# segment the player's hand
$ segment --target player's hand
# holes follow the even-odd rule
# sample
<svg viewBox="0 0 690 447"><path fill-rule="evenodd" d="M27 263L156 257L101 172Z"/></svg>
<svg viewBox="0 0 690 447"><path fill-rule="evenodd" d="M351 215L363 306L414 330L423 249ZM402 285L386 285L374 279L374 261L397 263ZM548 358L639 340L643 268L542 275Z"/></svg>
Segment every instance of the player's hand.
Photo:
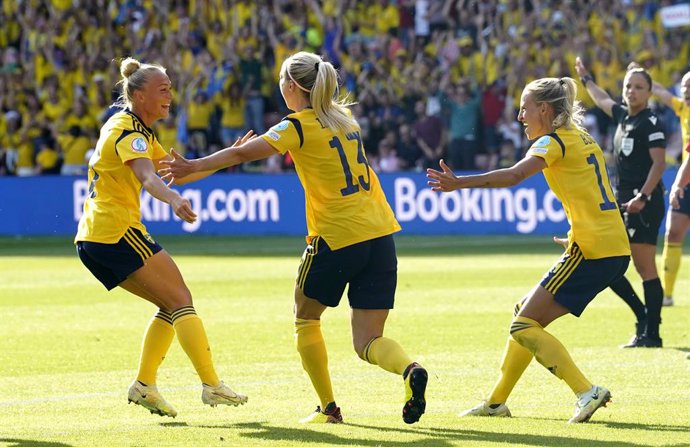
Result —
<svg viewBox="0 0 690 447"><path fill-rule="evenodd" d="M170 159L160 161L159 163L168 167L159 169L158 172L162 179L169 182L169 185L177 179L182 178L194 172L195 172L193 160L187 160L173 149L171 149L170 155Z"/></svg>
<svg viewBox="0 0 690 447"><path fill-rule="evenodd" d="M448 192L453 191L461 187L458 181L459 179L445 163L442 158L440 161L440 167L442 168L442 172L429 168L427 170L427 176L429 179L428 184L432 189L433 191L442 192Z"/></svg>
<svg viewBox="0 0 690 447"><path fill-rule="evenodd" d="M183 220L189 223L196 222L197 216L192 209L191 204L188 199L182 197L183 196L178 196L171 201L170 205L176 215Z"/></svg>
<svg viewBox="0 0 690 447"><path fill-rule="evenodd" d="M575 69L579 77L583 77L589 74L589 73L582 60L579 56L577 56L575 62Z"/></svg>
<svg viewBox="0 0 690 447"><path fill-rule="evenodd" d="M678 186L674 184L671 189L669 200L672 208L676 209L680 208L680 202L684 197L684 188Z"/></svg>
<svg viewBox="0 0 690 447"><path fill-rule="evenodd" d="M255 134L253 130L249 130L245 135L239 138L235 141L231 147L237 147L249 141L253 140L259 136Z"/></svg>
<svg viewBox="0 0 690 447"><path fill-rule="evenodd" d="M567 238L560 238L555 236L551 239L553 239L553 242L564 247L565 248L567 248L569 243Z"/></svg>

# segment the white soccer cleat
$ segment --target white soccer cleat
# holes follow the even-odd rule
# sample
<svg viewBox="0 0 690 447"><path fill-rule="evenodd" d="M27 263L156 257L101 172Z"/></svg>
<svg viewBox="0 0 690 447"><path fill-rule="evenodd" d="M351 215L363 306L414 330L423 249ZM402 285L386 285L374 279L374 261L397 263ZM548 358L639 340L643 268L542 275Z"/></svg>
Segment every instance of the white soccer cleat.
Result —
<svg viewBox="0 0 690 447"><path fill-rule="evenodd" d="M667 307L675 305L674 304L674 300L672 296L665 296L663 297L662 306L667 306Z"/></svg>
<svg viewBox="0 0 690 447"><path fill-rule="evenodd" d="M591 389L581 394L578 399L575 405L576 407L574 415L569 421L569 423L579 423L586 422L589 420L596 410L607 405L611 400L611 393L606 388L595 385L593 385Z"/></svg>
<svg viewBox="0 0 690 447"><path fill-rule="evenodd" d="M148 410L153 414L157 414L161 416L167 416L175 418L178 412L161 396L155 385L145 385L140 382L135 380L128 390L128 399L129 403L134 403L142 406Z"/></svg>
<svg viewBox="0 0 690 447"><path fill-rule="evenodd" d="M220 405L230 405L235 406L242 405L247 402L248 398L247 396L233 391L221 381L219 385L215 387L203 384L202 398L202 402L213 407Z"/></svg>
<svg viewBox="0 0 690 447"><path fill-rule="evenodd" d="M505 403L499 404L496 408L492 408L487 402L482 402L474 407L459 414L460 417L471 416L503 417L512 417L511 413Z"/></svg>

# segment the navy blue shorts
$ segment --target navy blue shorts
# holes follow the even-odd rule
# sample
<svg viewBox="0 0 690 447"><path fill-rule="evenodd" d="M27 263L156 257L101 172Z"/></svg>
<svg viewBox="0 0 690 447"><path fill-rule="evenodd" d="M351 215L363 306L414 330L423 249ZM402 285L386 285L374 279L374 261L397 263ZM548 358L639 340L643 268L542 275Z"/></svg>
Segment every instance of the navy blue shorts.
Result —
<svg viewBox="0 0 690 447"><path fill-rule="evenodd" d="M633 214L625 212L621 209L628 234L630 243L642 243L656 245L658 239L660 227L666 211L663 188L657 187L652 193L651 197L640 213ZM632 199L637 194L633 191L627 190L618 191L617 203L624 203Z"/></svg>
<svg viewBox="0 0 690 447"><path fill-rule="evenodd" d="M672 212L681 213L690 216L690 185L684 186L684 197L679 200L679 208L671 208Z"/></svg>
<svg viewBox="0 0 690 447"><path fill-rule="evenodd" d="M148 258L161 251L162 247L151 238L149 234L144 235L141 231L130 227L122 238L116 244L108 244L84 241L77 242L77 252L82 262L101 283L109 290L115 288L131 274L143 266Z"/></svg>
<svg viewBox="0 0 690 447"><path fill-rule="evenodd" d="M393 309L397 281L397 259L394 239L392 234L332 251L324 239L318 236L307 246L298 269L297 284L307 297L315 299L325 306L337 307L346 287L349 283L348 296L350 307L357 309Z"/></svg>
<svg viewBox="0 0 690 447"><path fill-rule="evenodd" d="M594 298L599 293L624 275L628 267L630 260L630 256L620 256L589 260L585 259L578 246L574 245L570 253L565 253L561 258L545 275L540 284L553 295L556 301L565 307L574 315L579 317L587 306Z"/></svg>

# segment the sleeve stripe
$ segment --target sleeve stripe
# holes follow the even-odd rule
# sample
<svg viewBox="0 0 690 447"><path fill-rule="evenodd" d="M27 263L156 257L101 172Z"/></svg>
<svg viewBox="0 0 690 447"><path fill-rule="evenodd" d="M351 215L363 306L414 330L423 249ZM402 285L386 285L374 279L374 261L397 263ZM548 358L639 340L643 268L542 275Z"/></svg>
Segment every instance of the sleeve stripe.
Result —
<svg viewBox="0 0 690 447"><path fill-rule="evenodd" d="M552 137L559 143L562 153L562 157L566 156L565 155L565 146L563 142L559 136L554 132L548 135Z"/></svg>
<svg viewBox="0 0 690 447"><path fill-rule="evenodd" d="M299 138L300 142L300 148L301 148L304 142L304 137L302 127L300 122L298 119L291 117L286 117L285 120L287 120L291 122L294 126Z"/></svg>
<svg viewBox="0 0 690 447"><path fill-rule="evenodd" d="M663 132L657 132L649 134L649 141L664 140L665 138L665 136Z"/></svg>

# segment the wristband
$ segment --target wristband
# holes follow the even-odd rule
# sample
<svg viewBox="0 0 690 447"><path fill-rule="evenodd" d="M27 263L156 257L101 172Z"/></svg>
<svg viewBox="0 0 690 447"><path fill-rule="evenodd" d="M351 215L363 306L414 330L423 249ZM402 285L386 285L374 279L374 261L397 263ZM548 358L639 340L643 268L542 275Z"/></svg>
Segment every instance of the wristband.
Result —
<svg viewBox="0 0 690 447"><path fill-rule="evenodd" d="M642 201L646 203L649 202L650 198L650 196L645 194L641 192L637 194L637 198L641 199Z"/></svg>
<svg viewBox="0 0 690 447"><path fill-rule="evenodd" d="M586 87L587 82L592 81L593 81L593 77L589 74L586 74L580 78L581 83Z"/></svg>

